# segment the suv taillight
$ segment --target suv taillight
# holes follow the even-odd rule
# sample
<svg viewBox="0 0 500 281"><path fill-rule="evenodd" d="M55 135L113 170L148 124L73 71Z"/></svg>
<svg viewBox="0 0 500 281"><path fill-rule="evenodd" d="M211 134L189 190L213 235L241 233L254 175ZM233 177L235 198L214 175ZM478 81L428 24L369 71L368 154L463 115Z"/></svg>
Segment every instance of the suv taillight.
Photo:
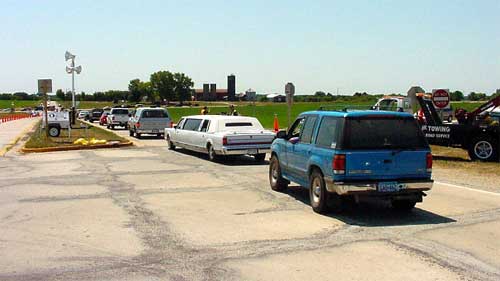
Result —
<svg viewBox="0 0 500 281"><path fill-rule="evenodd" d="M227 137L223 137L222 142L222 143L224 146L228 144L228 142Z"/></svg>
<svg viewBox="0 0 500 281"><path fill-rule="evenodd" d="M432 171L432 164L433 160L432 155L431 153L427 153L426 158L426 168L428 173L431 173Z"/></svg>
<svg viewBox="0 0 500 281"><path fill-rule="evenodd" d="M169 127L171 128L175 127L173 125L173 123L171 120L169 123Z"/></svg>
<svg viewBox="0 0 500 281"><path fill-rule="evenodd" d="M346 158L344 154L336 154L333 159L332 164L332 166L334 174L345 174L346 160Z"/></svg>

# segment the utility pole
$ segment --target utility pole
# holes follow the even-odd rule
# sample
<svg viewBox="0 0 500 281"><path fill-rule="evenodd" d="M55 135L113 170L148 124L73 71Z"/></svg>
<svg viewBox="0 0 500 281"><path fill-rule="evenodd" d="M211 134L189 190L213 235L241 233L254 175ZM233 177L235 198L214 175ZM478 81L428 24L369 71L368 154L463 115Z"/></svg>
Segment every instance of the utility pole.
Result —
<svg viewBox="0 0 500 281"><path fill-rule="evenodd" d="M82 70L82 67L80 66L75 67L75 58L76 56L67 51L66 50L65 57L66 61L70 60L70 67L66 66L66 71L67 73L72 75L72 107L71 118L71 122L74 126L75 122L75 111L76 107L75 92L75 73L80 74Z"/></svg>
<svg viewBox="0 0 500 281"><path fill-rule="evenodd" d="M52 92L52 80L50 79L39 79L38 82L38 92L42 94L43 94L44 114L44 119L45 117L44 123L46 136L48 139L49 135L48 116L48 94L46 93Z"/></svg>

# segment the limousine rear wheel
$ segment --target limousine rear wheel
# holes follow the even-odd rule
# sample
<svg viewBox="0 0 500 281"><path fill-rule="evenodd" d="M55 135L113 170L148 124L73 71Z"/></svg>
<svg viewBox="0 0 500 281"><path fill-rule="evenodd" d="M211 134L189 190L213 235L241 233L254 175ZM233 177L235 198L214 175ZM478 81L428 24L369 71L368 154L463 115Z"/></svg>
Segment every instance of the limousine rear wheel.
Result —
<svg viewBox="0 0 500 281"><path fill-rule="evenodd" d="M287 187L287 181L282 177L281 170L278 158L274 155L273 155L270 160L269 171L269 177L271 188L272 190L281 192L285 190Z"/></svg>
<svg viewBox="0 0 500 281"><path fill-rule="evenodd" d="M169 136L167 136L167 141L168 149L171 150L175 150L176 148L172 141L171 141Z"/></svg>
<svg viewBox="0 0 500 281"><path fill-rule="evenodd" d="M212 145L208 144L207 148L208 154L208 159L211 161L216 161L218 159L217 155L214 150Z"/></svg>

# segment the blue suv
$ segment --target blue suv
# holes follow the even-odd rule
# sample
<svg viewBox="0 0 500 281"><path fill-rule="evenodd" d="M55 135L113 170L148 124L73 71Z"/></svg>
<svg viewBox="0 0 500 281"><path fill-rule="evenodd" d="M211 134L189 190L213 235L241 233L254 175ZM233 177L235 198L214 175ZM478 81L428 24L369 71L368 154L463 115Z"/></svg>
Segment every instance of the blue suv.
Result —
<svg viewBox="0 0 500 281"><path fill-rule="evenodd" d="M291 181L309 188L310 204L315 212L322 213L332 210L340 211L347 198L358 202L364 197L375 197L390 201L395 209L408 211L413 209L417 202L422 202L422 198L433 185L431 178L432 166L432 157L429 146L414 117L408 113L379 111L311 111L300 114L288 131L279 131L272 145L272 153L270 162L269 177L271 188L276 191L284 191Z"/></svg>

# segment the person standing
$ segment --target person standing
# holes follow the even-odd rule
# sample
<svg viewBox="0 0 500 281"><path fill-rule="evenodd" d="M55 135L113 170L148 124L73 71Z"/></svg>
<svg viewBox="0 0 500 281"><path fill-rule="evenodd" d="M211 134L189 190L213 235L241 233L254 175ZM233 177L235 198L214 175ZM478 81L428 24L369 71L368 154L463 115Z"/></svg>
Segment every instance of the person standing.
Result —
<svg viewBox="0 0 500 281"><path fill-rule="evenodd" d="M201 111L202 116L203 115L207 115L209 113L208 108L207 106L204 106Z"/></svg>

